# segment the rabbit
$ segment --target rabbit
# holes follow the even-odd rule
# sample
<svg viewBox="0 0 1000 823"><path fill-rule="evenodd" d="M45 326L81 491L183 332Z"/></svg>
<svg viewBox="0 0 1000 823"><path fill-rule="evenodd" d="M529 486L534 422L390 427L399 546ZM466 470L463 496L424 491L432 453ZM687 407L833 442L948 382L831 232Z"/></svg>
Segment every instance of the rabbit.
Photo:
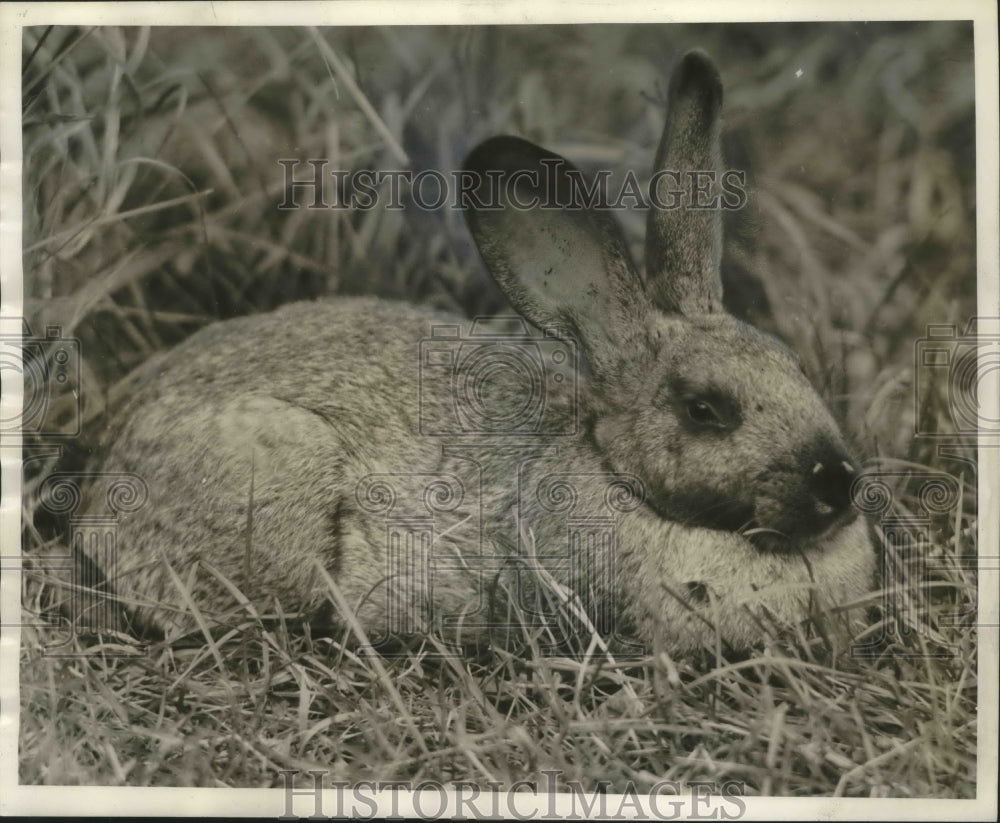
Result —
<svg viewBox="0 0 1000 823"><path fill-rule="evenodd" d="M112 433L102 471L135 473L148 485L149 503L117 520L117 565L110 583L131 624L171 637L211 628L235 614L294 615L345 622L374 646L395 634L441 634L444 643L496 642L515 610L543 627L554 613L539 605L542 590L561 592L583 612L584 625L621 641L682 654L720 641L739 649L762 643L768 623L794 624L809 617L816 600L845 605L871 589L876 561L867 525L851 503L860 465L790 349L723 310L720 274L721 222L719 209L649 209L644 273L633 262L617 220L605 210L532 206L544 179L556 182L559 203L569 190L570 163L524 140L502 135L474 147L463 166L479 181L466 210L467 223L487 268L517 312L534 327L506 355L563 358L534 388L544 396L544 417L503 431L525 408L524 370L504 362L463 388L455 372L465 318L412 304L365 296L289 304L271 313L217 323L198 332L166 356L137 388ZM721 78L711 59L698 50L686 53L670 78L667 119L653 169L720 171ZM457 423L484 409L496 426L474 431ZM522 173L496 196L487 172ZM430 370L428 340L440 344Z"/></svg>

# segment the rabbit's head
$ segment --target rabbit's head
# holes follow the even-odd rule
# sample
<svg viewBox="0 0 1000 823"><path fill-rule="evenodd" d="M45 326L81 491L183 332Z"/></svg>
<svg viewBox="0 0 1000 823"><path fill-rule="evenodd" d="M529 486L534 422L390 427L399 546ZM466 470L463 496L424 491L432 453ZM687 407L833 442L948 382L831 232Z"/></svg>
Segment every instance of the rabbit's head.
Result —
<svg viewBox="0 0 1000 823"><path fill-rule="evenodd" d="M647 232L645 276L633 264L617 221L608 212L579 206L579 173L563 159L515 137L486 140L471 153L465 165L480 183L466 217L486 264L514 307L537 326L568 328L582 344L591 372L589 403L592 434L610 470L634 473L645 482L649 505L664 518L694 526L741 532L762 551L784 551L817 543L855 518L849 490L859 470L830 414L806 378L796 355L780 343L723 311L720 274L721 218L719 208L650 208ZM668 121L655 159L653 201L663 205L689 172L710 172L701 180L721 179L719 136L722 90L718 70L703 53L687 53L672 77L668 98Z"/></svg>

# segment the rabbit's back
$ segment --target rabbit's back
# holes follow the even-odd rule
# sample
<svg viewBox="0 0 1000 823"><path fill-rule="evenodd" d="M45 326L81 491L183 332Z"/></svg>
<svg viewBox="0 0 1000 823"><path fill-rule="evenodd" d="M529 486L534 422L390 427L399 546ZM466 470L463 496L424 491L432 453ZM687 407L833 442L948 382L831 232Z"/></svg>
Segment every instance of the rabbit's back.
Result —
<svg viewBox="0 0 1000 823"><path fill-rule="evenodd" d="M438 442L413 436L418 426L419 342L436 323L461 323L461 318L391 301L359 299L289 305L273 313L216 324L197 333L145 377L127 409L104 464L105 471L135 472L149 487L149 501L138 511L120 518L118 533L119 561L114 588L141 618L164 627L190 628L190 620L171 617L186 606L180 591L189 584L195 603L209 605L231 600L220 577L236 584L249 600L263 608L278 601L309 611L320 561L350 596L359 595L385 572L380 557L343 557L350 547L381 546L381 535L346 535L346 529L363 528L348 516L359 479L373 473L435 468L441 451Z"/></svg>

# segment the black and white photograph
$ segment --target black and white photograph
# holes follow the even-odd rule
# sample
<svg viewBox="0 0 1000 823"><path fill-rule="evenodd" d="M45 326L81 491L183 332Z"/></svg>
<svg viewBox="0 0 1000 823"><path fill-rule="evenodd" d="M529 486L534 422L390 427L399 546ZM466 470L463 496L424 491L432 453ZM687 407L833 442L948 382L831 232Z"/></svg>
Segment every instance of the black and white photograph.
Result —
<svg viewBox="0 0 1000 823"><path fill-rule="evenodd" d="M448 819L996 819L1000 412L996 6L977 0L851 8L816 4L374 3L6 4L0 11L0 225L2 414L0 769L4 814L149 814Z"/></svg>

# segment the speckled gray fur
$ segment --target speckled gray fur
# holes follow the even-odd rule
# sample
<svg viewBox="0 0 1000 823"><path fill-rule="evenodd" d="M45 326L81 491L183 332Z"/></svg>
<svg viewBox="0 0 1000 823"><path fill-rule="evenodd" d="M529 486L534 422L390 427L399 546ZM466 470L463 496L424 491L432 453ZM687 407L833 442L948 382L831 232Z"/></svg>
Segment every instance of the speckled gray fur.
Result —
<svg viewBox="0 0 1000 823"><path fill-rule="evenodd" d="M840 461L846 474L856 467L832 418L785 347L721 311L716 217L682 210L651 221L645 274L632 266L613 220L590 212L471 212L470 225L487 265L518 311L538 327L556 325L578 339L593 376L573 394L548 396L546 412L574 436L431 437L420 434L420 343L437 323L468 326L468 320L374 297L297 304L204 329L167 357L140 387L112 430L104 470L135 472L149 485L149 504L120 520L117 591L145 621L172 635L196 629L183 587L208 619L240 607L227 579L258 612L314 613L330 600L320 567L328 571L373 638L386 627L386 592L396 586L409 604L426 594L437 616L476 612L485 578L463 567L462 557L539 554L558 583L574 589L586 585L567 553L567 518L532 491L554 472L569 475L579 495L576 511L610 516L616 537L615 592L600 592L641 642L683 652L719 636L736 647L758 642L761 629L748 615L768 613L788 623L805 618L810 595L836 603L858 598L871 584L874 560L865 524L845 510L829 517L819 499L842 493L816 485L815 474ZM418 503L430 477L457 483L464 498L454 510L438 512L431 583L386 574L386 513L366 509L358 486L372 475L392 475L398 498L392 515L427 514ZM687 55L671 85L669 123L656 161L661 169L717 161L721 90L717 71L704 54ZM533 167L545 153L515 138L494 138L471 154L469 169ZM623 512L603 505L610 474L638 480L645 491L642 503ZM721 398L720 425L692 420L700 397ZM454 414L448 392L436 384L423 397L433 415ZM741 517L784 536L777 546L749 540ZM487 441L499 447L479 471L469 457ZM520 387L513 385L490 403L520 403ZM460 629L467 636L480 634L474 615ZM516 577L505 571L496 579L509 589Z"/></svg>

